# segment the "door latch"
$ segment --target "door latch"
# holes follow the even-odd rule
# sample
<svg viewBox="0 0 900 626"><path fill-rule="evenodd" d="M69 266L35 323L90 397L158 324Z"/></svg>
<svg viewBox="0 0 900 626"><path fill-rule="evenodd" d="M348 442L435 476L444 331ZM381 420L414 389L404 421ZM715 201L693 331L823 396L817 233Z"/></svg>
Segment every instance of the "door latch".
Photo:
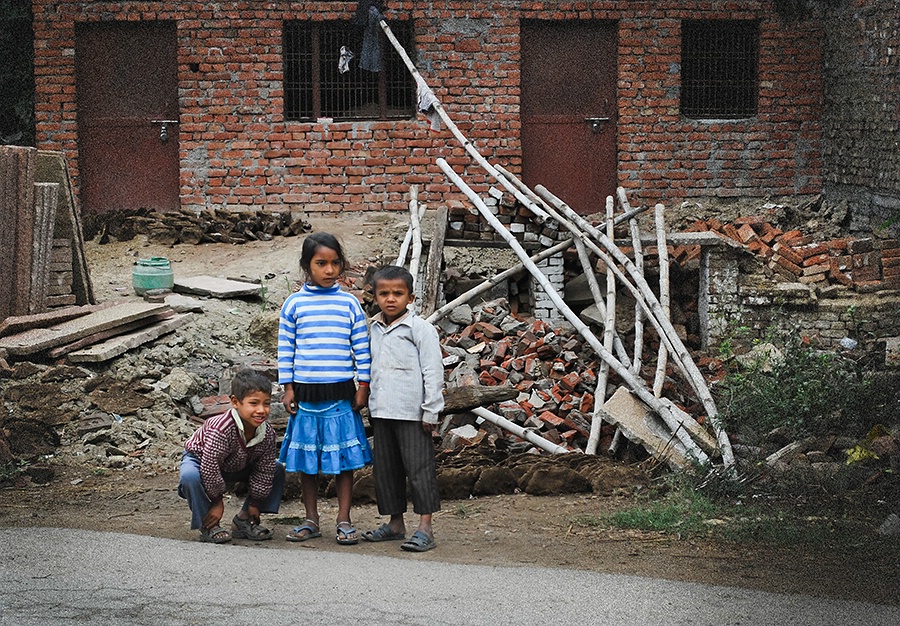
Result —
<svg viewBox="0 0 900 626"><path fill-rule="evenodd" d="M610 120L610 117L587 117L583 119L590 124L592 132L599 133L601 129L602 123Z"/></svg>
<svg viewBox="0 0 900 626"><path fill-rule="evenodd" d="M150 124L160 124L159 139L162 143L167 143L169 136L168 126L171 124L178 124L178 120L164 120L157 119L155 120L150 120Z"/></svg>

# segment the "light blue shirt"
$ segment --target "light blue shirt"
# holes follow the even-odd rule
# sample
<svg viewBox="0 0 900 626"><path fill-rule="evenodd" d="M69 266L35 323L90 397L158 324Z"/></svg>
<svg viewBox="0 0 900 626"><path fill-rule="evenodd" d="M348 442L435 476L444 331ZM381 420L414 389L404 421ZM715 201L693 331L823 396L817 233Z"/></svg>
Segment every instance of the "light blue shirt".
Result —
<svg viewBox="0 0 900 626"><path fill-rule="evenodd" d="M371 417L377 418L424 422L434 424L438 422L438 415L444 406L443 392L444 372L439 336L433 325L411 312L389 326L385 325L381 312L373 317L370 330L372 359L369 409Z"/></svg>

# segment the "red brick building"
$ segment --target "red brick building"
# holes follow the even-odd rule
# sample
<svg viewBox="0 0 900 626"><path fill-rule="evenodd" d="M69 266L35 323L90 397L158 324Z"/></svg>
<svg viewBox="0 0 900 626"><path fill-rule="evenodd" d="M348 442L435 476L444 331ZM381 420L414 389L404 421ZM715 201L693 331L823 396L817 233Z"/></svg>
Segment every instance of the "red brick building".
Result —
<svg viewBox="0 0 900 626"><path fill-rule="evenodd" d="M298 209L309 211L405 209L409 185L419 184L421 200L433 205L456 194L434 163L442 156L477 184L486 180L448 131L432 132L425 117L417 113L415 85L393 48L382 39L380 73L359 68L364 27L351 25L357 2L133 2L66 0L33 0L37 147L67 152L85 212L144 206L157 208ZM529 184L542 183L581 210L590 210L618 184L634 191L642 204L660 201L670 205L683 199L814 194L823 191L824 29L821 19L798 19L778 11L783 2L680 1L446 2L389 0L385 16L426 80L460 129L489 160L520 173ZM347 72L339 72L340 45L354 53Z"/></svg>

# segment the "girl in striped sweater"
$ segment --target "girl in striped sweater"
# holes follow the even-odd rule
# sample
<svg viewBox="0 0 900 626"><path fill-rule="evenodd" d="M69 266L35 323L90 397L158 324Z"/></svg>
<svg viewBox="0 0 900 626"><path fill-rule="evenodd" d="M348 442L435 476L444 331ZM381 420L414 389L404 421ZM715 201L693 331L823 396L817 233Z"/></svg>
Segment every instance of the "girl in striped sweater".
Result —
<svg viewBox="0 0 900 626"><path fill-rule="evenodd" d="M371 463L371 455L359 410L367 404L370 378L370 349L365 315L356 297L342 290L337 282L347 265L341 246L335 237L326 233L313 233L303 242L299 264L307 280L300 290L287 298L281 309L278 336L278 359L279 381L285 388L283 402L290 416L279 459L288 472L299 472L306 520L287 535L288 541L302 541L321 536L317 504L318 474L334 475L338 504L336 539L339 544L349 545L358 543L358 534L351 521L350 511L354 471Z"/></svg>

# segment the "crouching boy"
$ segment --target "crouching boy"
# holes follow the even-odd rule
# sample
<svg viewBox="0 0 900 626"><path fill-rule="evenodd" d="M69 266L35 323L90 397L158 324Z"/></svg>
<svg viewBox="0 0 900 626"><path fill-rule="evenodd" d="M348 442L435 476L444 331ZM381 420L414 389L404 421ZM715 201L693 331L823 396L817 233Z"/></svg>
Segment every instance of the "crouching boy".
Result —
<svg viewBox="0 0 900 626"><path fill-rule="evenodd" d="M272 428L266 421L270 412L272 382L262 373L245 367L235 375L231 384L231 409L219 416L208 418L186 442L180 468L179 496L187 500L192 513L191 530L200 529L200 541L221 544L236 538L244 538L257 541L271 539L273 531L260 525L260 513L276 513L279 509L284 483L284 468L277 461L276 437ZM224 511L223 498L227 484L239 481L248 483L249 493L241 509L233 518L231 531L220 526Z"/></svg>

